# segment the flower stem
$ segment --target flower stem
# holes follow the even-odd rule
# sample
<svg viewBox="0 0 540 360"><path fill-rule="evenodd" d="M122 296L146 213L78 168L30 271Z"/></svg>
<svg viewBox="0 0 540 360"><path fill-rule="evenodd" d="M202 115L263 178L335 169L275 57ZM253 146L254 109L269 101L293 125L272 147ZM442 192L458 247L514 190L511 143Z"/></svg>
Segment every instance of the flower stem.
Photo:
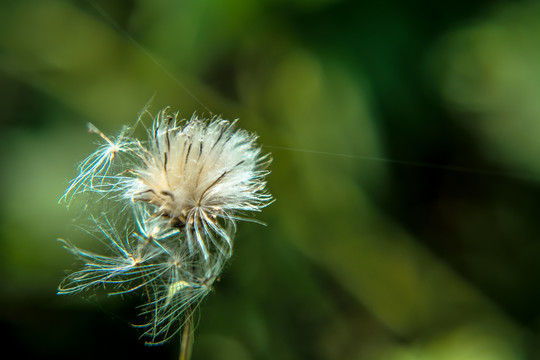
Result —
<svg viewBox="0 0 540 360"><path fill-rule="evenodd" d="M181 344L180 351L179 360L190 360L193 340L192 317L192 310L191 305L186 311L186 319L182 333L181 338Z"/></svg>

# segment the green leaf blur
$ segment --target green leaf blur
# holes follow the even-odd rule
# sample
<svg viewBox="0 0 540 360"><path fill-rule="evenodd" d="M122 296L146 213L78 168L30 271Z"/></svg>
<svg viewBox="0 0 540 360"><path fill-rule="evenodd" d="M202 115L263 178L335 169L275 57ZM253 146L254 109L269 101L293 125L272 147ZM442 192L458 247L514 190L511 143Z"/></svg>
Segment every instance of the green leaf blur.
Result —
<svg viewBox="0 0 540 360"><path fill-rule="evenodd" d="M115 133L125 124L132 124L149 99L151 113L169 105L187 118L194 112L240 119L238 126L257 133L265 151L274 156L268 188L277 200L256 217L268 225L240 224L235 246L235 255L212 293L200 308L192 359L510 360L533 359L540 357L540 227L537 222L540 211L540 3L533 1L479 1L471 2L315 0L197 0L131 1L1 0L0 5L0 251L0 326L4 349L13 349L19 358L140 359L176 359L179 343L146 348L130 323L137 322L136 297L56 297L56 288L67 270L78 266L55 238L67 238L84 247L93 247L92 239L77 230L76 203L70 211L56 203L75 174L75 165L93 150L96 136L85 131L88 120L107 134Z"/></svg>

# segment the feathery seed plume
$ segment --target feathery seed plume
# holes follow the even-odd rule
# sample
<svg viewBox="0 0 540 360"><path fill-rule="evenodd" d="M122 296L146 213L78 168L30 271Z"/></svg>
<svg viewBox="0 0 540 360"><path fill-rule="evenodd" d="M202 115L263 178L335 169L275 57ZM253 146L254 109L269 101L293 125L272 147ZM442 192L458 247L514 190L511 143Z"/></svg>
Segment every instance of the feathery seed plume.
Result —
<svg viewBox="0 0 540 360"><path fill-rule="evenodd" d="M141 313L150 318L143 326L151 344L166 342L184 326L184 335L190 333L192 313L208 293L232 254L236 220L246 220L246 213L260 210L273 200L266 189L267 168L271 160L269 155L261 155L261 149L256 143L257 137L244 130L236 129L236 123L219 118L201 119L195 116L188 120L178 120L178 114L169 114L166 108L156 116L148 133L148 140L140 141L132 137L133 129L126 126L116 138L109 138L91 124L88 129L101 137L104 143L78 167L79 173L71 182L61 199L70 202L73 197L100 193L98 205L120 204L120 206L106 206L113 212L93 214L88 210L95 230L87 232L105 245L107 253L99 254L81 249L63 239L64 246L84 263L83 268L69 274L59 286L58 294L70 294L102 287L111 295L140 291L149 298Z"/></svg>

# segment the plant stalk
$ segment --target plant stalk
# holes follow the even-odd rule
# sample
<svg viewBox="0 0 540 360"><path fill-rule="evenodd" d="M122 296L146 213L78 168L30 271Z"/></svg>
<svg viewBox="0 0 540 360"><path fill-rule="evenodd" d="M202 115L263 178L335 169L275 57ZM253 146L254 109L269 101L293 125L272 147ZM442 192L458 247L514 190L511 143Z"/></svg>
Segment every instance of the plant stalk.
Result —
<svg viewBox="0 0 540 360"><path fill-rule="evenodd" d="M186 318L183 329L181 337L181 345L180 349L179 360L191 360L191 353L193 341L192 311L194 311L190 305L186 311Z"/></svg>

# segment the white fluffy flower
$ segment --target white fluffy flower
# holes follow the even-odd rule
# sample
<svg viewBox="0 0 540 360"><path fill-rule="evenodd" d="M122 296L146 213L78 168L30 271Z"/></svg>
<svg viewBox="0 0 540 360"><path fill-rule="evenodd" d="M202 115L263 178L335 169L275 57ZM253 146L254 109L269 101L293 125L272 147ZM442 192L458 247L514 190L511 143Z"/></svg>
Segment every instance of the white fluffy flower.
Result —
<svg viewBox="0 0 540 360"><path fill-rule="evenodd" d="M98 194L95 204L98 216L92 214L92 206L85 207L93 220L94 231L88 233L105 245L107 253L101 254L83 250L64 240L65 247L85 263L83 268L68 275L59 288L59 294L70 294L104 287L110 295L141 291L148 298L142 313L150 318L143 326L154 344L166 341L184 326L184 334L189 334L192 314L212 287L232 253L233 238L236 220L243 219L246 212L257 211L270 203L271 197L266 191L266 168L270 161L269 156L261 156L261 149L256 144L256 135L235 128L235 123L219 118L204 120L193 117L189 120L177 121L177 114L169 115L165 109L156 117L150 130L148 140L142 142L132 137L133 128L125 127L117 138L109 138L91 124L90 131L99 135L104 143L79 166L79 174L70 184L62 198L69 200L76 195Z"/></svg>
<svg viewBox="0 0 540 360"><path fill-rule="evenodd" d="M172 116L163 111L157 116L150 134L148 143L142 145L137 153L142 163L133 170L134 177L126 181L125 196L137 202L143 202L154 206L156 216L168 219L170 226L185 230L190 248L199 247L205 259L208 259L212 246L224 254L230 254L232 247L232 240L228 230L229 225L239 218L238 214L247 211L256 211L268 204L270 197L264 190L266 183L264 179L268 162L268 157L260 155L260 148L255 145L256 137L244 130L236 130L233 123L219 118L211 120L200 120L195 117L188 121L177 123L176 114Z"/></svg>

